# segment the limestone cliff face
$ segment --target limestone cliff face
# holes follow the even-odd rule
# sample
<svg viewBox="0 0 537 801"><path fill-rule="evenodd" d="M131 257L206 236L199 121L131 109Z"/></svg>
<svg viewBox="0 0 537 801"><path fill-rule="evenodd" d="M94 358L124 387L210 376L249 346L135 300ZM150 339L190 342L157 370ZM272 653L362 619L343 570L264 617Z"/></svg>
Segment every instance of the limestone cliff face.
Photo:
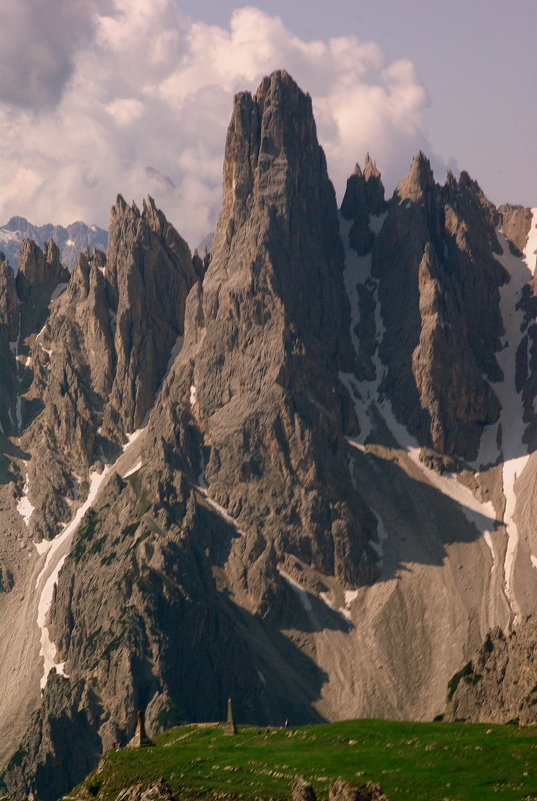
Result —
<svg viewBox="0 0 537 801"><path fill-rule="evenodd" d="M520 256L525 249L532 222L532 210L521 206L515 206L506 204L499 207L498 211L501 216L501 224L502 230L507 239L510 244L511 250L515 255Z"/></svg>
<svg viewBox="0 0 537 801"><path fill-rule="evenodd" d="M447 720L464 720L476 722L517 723L524 725L535 725L537 718L537 632L534 617L528 617L517 625L516 631L507 636L499 629L492 630L485 639L481 648L467 664L451 679L448 690Z"/></svg>
<svg viewBox="0 0 537 801"><path fill-rule="evenodd" d="M140 214L134 204L129 208L120 196L111 213L108 254L105 275L111 310L116 324L114 342L116 361L114 377L103 422L104 431L119 420L125 431L131 431L139 427L145 415L152 405L156 391L162 379L172 349L178 336L182 335L186 297L197 276L188 246L149 198Z"/></svg>
<svg viewBox="0 0 537 801"><path fill-rule="evenodd" d="M527 282L523 289L519 304L524 313L524 334L517 352L517 390L522 393L524 409L524 420L527 425L526 438L530 451L534 451L537 440L537 416L535 406L537 395L537 278L535 274L537 270L537 249L536 245L537 219L533 210L519 206L500 206L502 217L502 229L506 237L512 254L516 256L524 256L527 266Z"/></svg>
<svg viewBox="0 0 537 801"><path fill-rule="evenodd" d="M535 458L526 459L527 420L533 413L535 292L519 253L528 249L528 210L503 209L503 230L511 249L494 229L501 217L466 173L436 185L427 159L421 153L388 202L372 159L350 177L339 219L308 97L284 71L263 80L256 93L236 96L226 144L223 205L210 259L192 258L187 246L149 199L140 211L119 197L112 211L108 253L83 251L69 281L51 246L41 254L28 243L17 283L7 265L0 263L0 353L7 380L0 388L3 460L0 464L0 744L8 792L20 798L32 789L45 801L67 790L114 740L124 744L132 737L138 708L145 708L149 734L183 720L219 719L231 695L238 720L253 723L307 722L353 716L430 719L445 708L445 683L495 625L506 629L533 606ZM486 440L482 469L467 464Z"/></svg>
<svg viewBox="0 0 537 801"><path fill-rule="evenodd" d="M206 461L204 473L211 497L226 508L245 530L255 530L262 546L294 551L302 559L353 584L368 577L362 509L351 484L343 432L352 413L347 395L337 380L338 371L354 368L349 339L349 309L342 282L343 260L333 189L327 175L324 155L317 141L310 101L286 73L276 73L263 81L254 97L244 92L236 97L226 144L223 207L213 247L211 262L201 288L189 298L189 326L178 372L179 399L191 412L202 434Z"/></svg>
<svg viewBox="0 0 537 801"><path fill-rule="evenodd" d="M262 83L256 95L242 94L236 97L226 147L223 208L207 273L187 297L184 347L165 379L134 456L129 447L120 458L76 532L59 579L48 626L69 678L57 677L46 687L41 708L20 745L28 756L24 768L11 764L4 780L16 792L31 785L45 801L53 797L37 777L49 754L65 749L74 762L72 744L58 731L49 731L45 717L52 704L59 720L77 714L72 699L79 681L94 694L96 714L92 726L103 744L130 739L137 707L145 707L150 731L179 719L213 719L221 716L228 696L233 694L240 719L254 721L319 720L314 704L324 680L315 663L307 632L313 623L279 569L322 591L321 573L349 588L370 580L376 571L365 533L377 526L352 483L344 434L358 431L350 399L337 374L355 368L349 336L350 315L342 281L343 259L334 193L327 176L324 155L317 142L310 101L286 73L276 73ZM159 270L177 243L154 208L147 207L141 216L119 201L112 214L108 259L82 257L57 311L65 322L49 320L43 345L69 338L66 327L83 314L81 355L98 348L99 360L83 359L88 386L108 394L99 443L121 419L126 430L139 426L153 399L150 367L162 365L154 380L161 382L163 359L151 349L156 330L169 351L182 327L164 326L174 305L178 317L184 307L170 269L158 280L152 259L139 254L159 229ZM349 623L324 604L314 615L335 630L346 631ZM101 302L103 292L116 317L115 346ZM297 640L283 636L281 629L298 624L305 634ZM48 731L46 747L37 748L35 731ZM99 403L88 399L88 416L98 414Z"/></svg>
<svg viewBox="0 0 537 801"><path fill-rule="evenodd" d="M186 294L197 277L188 247L149 198L141 214L135 206L129 207L120 196L112 211L108 257L97 250L91 258L87 252L82 252L65 291L53 301L46 324L32 337L32 384L23 397L29 420L21 442L34 454L28 465L30 498L36 509L31 520L32 531L39 537L50 537L68 517L70 505L86 492L90 465L115 456L129 433L137 427L152 404L175 342L182 335ZM17 279L23 299L27 270L22 259Z"/></svg>
<svg viewBox="0 0 537 801"><path fill-rule="evenodd" d="M358 163L353 173L348 180L345 195L341 207L342 218L353 222L349 234L349 243L359 256L364 256L371 251L374 241L374 234L370 225L372 217L381 215L385 210L386 206L380 172L375 164L367 153L363 172Z"/></svg>
<svg viewBox="0 0 537 801"><path fill-rule="evenodd" d="M7 261L0 252L0 372L2 376L2 381L0 387L0 433L7 434L16 433L16 425L14 414L16 404L17 386L17 374L15 357L10 343L16 342L19 332L19 303L16 290L14 273Z"/></svg>
<svg viewBox="0 0 537 801"><path fill-rule="evenodd" d="M379 354L388 371L381 389L391 398L396 417L404 422L421 443L441 453L475 459L483 427L498 420L500 406L491 383L501 379L502 375L495 356L503 329L499 306L499 287L509 278L493 254L499 251L495 231L497 214L476 183L463 172L458 182L450 174L444 188L435 184L428 160L420 153L398 186L373 251L373 273L379 280L379 296L385 330Z"/></svg>

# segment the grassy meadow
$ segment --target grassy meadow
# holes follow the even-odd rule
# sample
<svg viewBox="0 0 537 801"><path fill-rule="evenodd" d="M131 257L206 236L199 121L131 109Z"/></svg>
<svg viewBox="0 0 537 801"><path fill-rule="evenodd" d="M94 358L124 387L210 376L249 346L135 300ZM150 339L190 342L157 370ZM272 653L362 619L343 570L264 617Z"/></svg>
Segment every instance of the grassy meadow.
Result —
<svg viewBox="0 0 537 801"><path fill-rule="evenodd" d="M519 727L482 724L401 722L382 720L351 720L342 722L287 728L260 728L240 725L238 736L224 736L224 724L187 725L173 728L155 738L155 748L119 750L107 753L98 768L65 798L95 798L99 801L114 801L120 789L133 784L148 784L162 775L182 799L245 799L289 799L292 778L299 772L311 782L320 801L327 801L330 782L339 776L356 784L369 780L379 783L391 801L530 801L537 800L537 727Z"/></svg>

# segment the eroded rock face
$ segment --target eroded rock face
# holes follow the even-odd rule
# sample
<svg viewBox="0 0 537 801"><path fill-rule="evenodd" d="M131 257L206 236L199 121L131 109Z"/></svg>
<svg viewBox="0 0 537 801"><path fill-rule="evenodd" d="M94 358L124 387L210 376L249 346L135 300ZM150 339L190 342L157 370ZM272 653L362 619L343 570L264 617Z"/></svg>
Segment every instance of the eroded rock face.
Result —
<svg viewBox="0 0 537 801"><path fill-rule="evenodd" d="M97 460L114 459L126 439L126 434L138 427L152 404L175 342L182 335L186 295L197 276L188 247L149 198L141 214L135 206L129 207L120 196L111 214L109 257L97 250L91 257L87 251L81 253L66 290L51 305L50 316L38 334L32 338L32 383L25 394L24 405L31 422L24 432L23 444L34 456L28 465L30 497L36 510L30 523L37 538L52 536L69 516L69 504L85 493L91 465ZM40 260L27 257L21 263L17 280L22 292L28 281L33 287ZM29 254L36 250L28 245Z"/></svg>
<svg viewBox="0 0 537 801"><path fill-rule="evenodd" d="M420 153L398 186L373 251L373 274L378 277L382 319L385 327L380 353L381 359L388 369L381 389L390 397L396 415L422 443L441 453L457 455L465 459L475 459L483 427L498 420L500 406L490 382L501 380L502 376L495 356L503 329L499 306L499 288L509 277L494 257L494 252L499 252L495 231L497 214L476 184L463 172L458 182L450 175L444 188L435 184L428 160Z"/></svg>
<svg viewBox="0 0 537 801"><path fill-rule="evenodd" d="M534 725L537 721L537 629L533 616L517 624L516 631L506 636L500 628L489 632L479 652L451 679L448 689L448 700L446 719L501 723L518 723L522 725Z"/></svg>
<svg viewBox="0 0 537 801"><path fill-rule="evenodd" d="M71 770L61 792L83 777L89 765L79 757L79 741L91 743L85 754L95 765L98 750L132 738L138 709L145 709L149 735L182 721L221 719L231 695L238 723L308 722L351 715L432 717L444 702L443 686L454 661L476 644L491 625L513 619L518 599L505 566L507 547L514 542L506 507L515 494L502 475L499 431L488 470L443 477L444 468L475 456L482 429L498 419L499 404L493 388L503 377L496 358L503 332L498 293L507 275L495 258L497 213L467 174L438 187L425 157L419 155L391 201L385 202L379 173L371 159L351 177L339 221L308 98L284 72L265 78L255 95L237 95L227 139L222 212L210 260L195 257L149 199L141 212L119 198L112 212L109 254L83 252L64 292L32 289L61 279L53 253L42 259L30 246L19 284L30 312L7 404L22 424L5 436L14 473L0 485L2 522L10 527L2 569L14 584L0 598L18 625L34 634L24 665L42 665L41 636L46 632L68 677L51 675L41 697L36 671L34 703L41 705L23 739L24 760L11 762L4 778L11 793L22 795L30 786L45 797L48 771L60 752ZM12 274L4 269L0 306L4 337L18 336ZM45 581L60 570L45 625L35 623ZM409 430L428 451L434 473L404 447ZM508 230L512 241L521 241L526 215L516 212ZM529 534L520 530L520 550L531 573ZM530 387L529 363L518 373L517 387ZM45 555L46 539L60 532L68 535ZM9 662L9 686L20 667ZM66 721L81 723L74 738ZM397 430L388 400L401 424Z"/></svg>
<svg viewBox="0 0 537 801"><path fill-rule="evenodd" d="M7 261L0 252L0 372L2 379L0 386L0 419L1 433L8 434L16 433L15 413L17 389L17 373L15 357L10 343L16 342L19 332L19 303L16 291L14 273Z"/></svg>
<svg viewBox="0 0 537 801"><path fill-rule="evenodd" d="M351 485L343 433L348 420L353 415L347 394L337 380L337 371L354 369L349 337L349 311L342 280L343 265L333 190L327 176L324 155L317 141L310 101L286 73L276 73L263 81L254 97L245 92L236 97L226 144L223 208L203 286L189 297L187 335L177 370L176 397L189 409L203 437L206 460L204 474L212 498L227 509L245 531L255 531L259 549L291 550L304 560L351 583L367 580L371 573L365 553L364 509Z"/></svg>
<svg viewBox="0 0 537 801"><path fill-rule="evenodd" d="M375 567L366 543L366 528L375 522L352 485L344 435L357 428L350 399L338 379L338 370L351 371L354 365L349 336L349 312L342 279L343 264L334 193L327 176L324 155L317 142L310 100L284 72L263 81L256 95L242 94L236 98L226 146L223 208L208 270L187 299L184 347L163 383L140 446L140 467L131 478L118 466L79 526L61 573L48 625L59 656L69 664L63 703L69 709L70 682L82 681L98 697L100 714L94 725L103 743L131 739L136 709L145 707L149 731L176 716L192 720L219 719L228 697L233 696L238 721L319 720L312 703L324 680L307 649L281 635L280 627L300 614L306 628L312 625L309 615L288 602L294 591L277 569L289 558L336 577L348 587L371 579ZM159 382L171 347L180 331L180 289L169 256L180 244L152 205L141 214L119 201L112 214L108 257L82 258L43 335L43 344L65 340L94 395L86 395L88 421L100 411L96 387L109 396L92 452L107 433L112 444L117 432L139 426L153 399L151 381ZM346 631L348 623L332 610L331 625ZM21 787L20 778L8 770L7 786ZM154 348L163 341L168 349L165 360ZM117 316L113 338L108 308ZM174 329L169 316L173 306L179 319ZM35 761L27 760L27 776L35 772ZM203 686L203 695L194 696L191 687Z"/></svg>
<svg viewBox="0 0 537 801"><path fill-rule="evenodd" d="M47 693L39 710L33 716L31 726L18 749L8 762L7 769L11 791L18 799L33 791L43 801L54 801L65 792L66 787L70 788L83 778L95 765L101 754L101 743L95 732L95 725L99 712L95 696L83 682L70 683L68 702L65 695L67 680L53 673L47 686ZM70 749L64 749L65 740L71 741ZM33 765L33 771L28 770L28 765Z"/></svg>
<svg viewBox="0 0 537 801"><path fill-rule="evenodd" d="M367 154L363 172L357 163L353 174L348 180L345 194L341 208L341 214L344 219L352 222L349 234L350 245L356 251L359 256L364 256L371 251L374 240L374 234L370 226L371 217L381 215L385 210L386 206L380 173L376 165Z"/></svg>
<svg viewBox="0 0 537 801"><path fill-rule="evenodd" d="M59 284L69 282L69 271L60 263L59 250L53 240L49 240L42 250L31 240L25 239L22 244L19 256L19 268L16 279L17 294L23 307L21 317L21 346L25 343L28 337L38 332L42 327L48 315L48 308L52 295Z"/></svg>
<svg viewBox="0 0 537 801"><path fill-rule="evenodd" d="M115 373L103 420L103 431L120 420L125 431L131 431L139 427L152 405L156 392L164 374L171 350L178 336L182 335L186 296L197 277L188 246L149 198L140 214L134 204L130 207L119 197L111 213L108 252L105 276L111 309L115 320L114 346L116 358Z"/></svg>
<svg viewBox="0 0 537 801"><path fill-rule="evenodd" d="M515 206L506 204L499 207L498 211L501 217L502 230L511 246L511 252L518 257L522 254L525 248L532 221L532 210L521 206Z"/></svg>

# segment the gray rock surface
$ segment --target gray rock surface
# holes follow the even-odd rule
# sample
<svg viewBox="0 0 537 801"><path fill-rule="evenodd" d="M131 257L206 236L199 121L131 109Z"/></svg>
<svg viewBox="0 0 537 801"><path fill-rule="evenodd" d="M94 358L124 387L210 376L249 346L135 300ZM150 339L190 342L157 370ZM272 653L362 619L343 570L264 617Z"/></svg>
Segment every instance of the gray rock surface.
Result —
<svg viewBox="0 0 537 801"><path fill-rule="evenodd" d="M524 725L535 725L537 721L537 628L535 618L531 615L518 624L516 630L507 636L498 628L488 633L480 649L466 665L451 678L448 688L448 703L446 713L446 720L462 720L478 722L513 723Z"/></svg>
<svg viewBox="0 0 537 801"><path fill-rule="evenodd" d="M0 386L0 437L3 433L7 435L17 433L14 411L16 407L17 385L17 367L14 353L10 343L16 342L19 332L19 302L16 291L14 274L7 260L0 253L0 372L2 379Z"/></svg>
<svg viewBox="0 0 537 801"><path fill-rule="evenodd" d="M388 801L388 797L384 794L380 785L369 781L365 783L358 785L351 784L345 780L339 779L329 786L329 801Z"/></svg>
<svg viewBox="0 0 537 801"><path fill-rule="evenodd" d="M113 742L127 743L134 733L137 709L144 709L151 734L179 722L223 719L230 695L239 722L283 724L356 716L430 719L444 708L446 682L495 625L507 630L534 607L536 456L526 452L536 374L530 333L535 321L532 283L520 294L528 268L505 242L524 252L527 211L502 212L507 240L495 228L501 216L466 173L438 187L425 157L420 153L392 199L385 203L380 175L371 159L352 176L339 220L308 97L282 71L264 79L255 95L241 93L235 100L226 146L223 207L210 258L191 257L187 246L149 199L141 212L119 197L112 211L108 253L83 251L69 280L52 244L43 252L28 243L17 281L4 262L0 267L0 355L7 379L1 386L0 561L5 592L0 592L0 744L8 790L19 797L33 787L44 799L69 789ZM517 353L516 377L505 357ZM485 444L482 463L468 463ZM70 770L57 771L59 753Z"/></svg>
<svg viewBox="0 0 537 801"><path fill-rule="evenodd" d="M297 775L293 780L291 788L291 795L292 801L316 801L316 795L311 783L306 780L303 776Z"/></svg>
<svg viewBox="0 0 537 801"><path fill-rule="evenodd" d="M443 189L435 183L428 159L420 153L397 188L373 251L373 273L379 280L378 293L385 330L379 356L388 369L381 388L390 398L396 415L423 444L442 454L456 455L468 460L475 459L483 427L498 420L500 406L490 382L501 380L502 374L495 357L503 330L499 307L499 287L509 279L493 255L499 251L494 227L499 217L476 183L463 172L458 182L450 174Z"/></svg>

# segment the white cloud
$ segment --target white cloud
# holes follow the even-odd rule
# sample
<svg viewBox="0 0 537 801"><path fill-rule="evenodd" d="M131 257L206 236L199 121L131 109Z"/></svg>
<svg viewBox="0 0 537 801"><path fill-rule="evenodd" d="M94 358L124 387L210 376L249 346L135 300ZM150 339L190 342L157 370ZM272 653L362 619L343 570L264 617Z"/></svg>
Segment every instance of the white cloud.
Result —
<svg viewBox="0 0 537 801"><path fill-rule="evenodd" d="M362 160L368 149L381 167L387 185L393 187L419 148L428 149L421 116L428 99L410 60L388 63L378 45L349 36L309 43L292 34L280 19L251 6L233 12L228 29L190 21L174 0L106 0L56 0L73 30L72 44L64 49L61 64L44 75L41 92L27 93L22 99L1 94L0 122L6 129L0 148L4 176L0 186L0 224L13 214L21 214L36 222L70 223L76 218L106 226L109 208L118 192L138 202L149 192L193 246L215 225L219 202L223 152L233 93L243 89L255 90L262 76L277 68L285 68L312 97L321 142L327 153L330 174L340 196L357 159ZM47 23L41 31L40 52L51 53L58 44L58 33ZM22 63L28 51L23 47L16 63ZM22 23L18 19L15 27L20 40ZM30 39L35 43L37 35L34 24Z"/></svg>

